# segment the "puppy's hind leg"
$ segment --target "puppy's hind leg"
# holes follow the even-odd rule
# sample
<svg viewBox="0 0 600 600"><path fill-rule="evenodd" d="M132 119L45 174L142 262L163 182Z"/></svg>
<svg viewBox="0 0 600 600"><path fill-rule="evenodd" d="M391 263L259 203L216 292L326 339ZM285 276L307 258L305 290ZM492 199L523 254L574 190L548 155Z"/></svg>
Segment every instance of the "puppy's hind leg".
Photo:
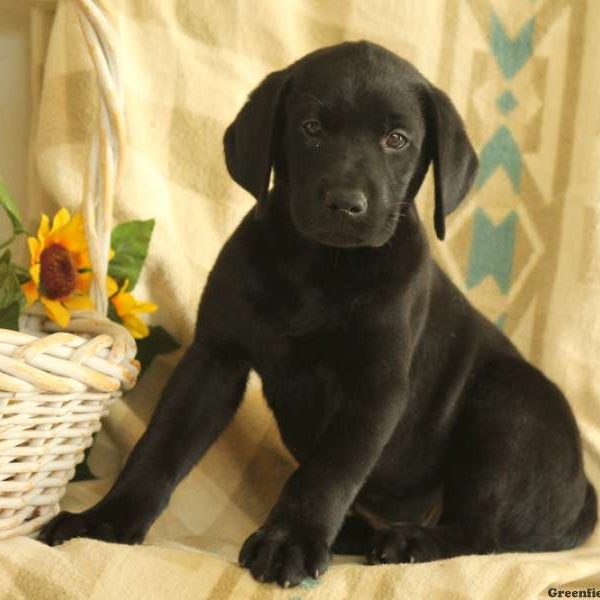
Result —
<svg viewBox="0 0 600 600"><path fill-rule="evenodd" d="M583 471L579 436L574 418L561 392L536 369L518 358L498 360L476 375L451 439L445 470L444 503L439 524L433 527L402 525L379 532L374 540L368 557L371 562L420 562L466 554L482 554L495 552L554 551L570 548L582 543L592 531L596 521L596 496Z"/></svg>
<svg viewBox="0 0 600 600"><path fill-rule="evenodd" d="M62 512L45 526L38 539L53 546L74 537L87 537L123 543L138 543L142 541L148 529L166 505L175 486L201 457L231 419L242 398L249 368L246 362L236 349L204 341L192 345L174 371L164 391L147 430L133 450L122 472L107 496L96 505L81 514Z"/></svg>
<svg viewBox="0 0 600 600"><path fill-rule="evenodd" d="M426 562L458 555L476 553L476 547L474 542L463 528L455 526L423 526L413 523L397 524L377 531L370 541L366 557L369 564L405 563Z"/></svg>

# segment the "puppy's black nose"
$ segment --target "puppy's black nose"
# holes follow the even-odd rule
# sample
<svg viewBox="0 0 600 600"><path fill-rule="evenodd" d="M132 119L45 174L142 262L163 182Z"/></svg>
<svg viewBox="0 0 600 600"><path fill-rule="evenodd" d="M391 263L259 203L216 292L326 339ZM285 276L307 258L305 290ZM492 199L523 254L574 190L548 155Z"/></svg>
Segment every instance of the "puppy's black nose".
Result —
<svg viewBox="0 0 600 600"><path fill-rule="evenodd" d="M338 189L334 189L326 192L325 202L327 209L335 213L350 217L358 217L364 214L367 209L367 199L363 192L358 190Z"/></svg>

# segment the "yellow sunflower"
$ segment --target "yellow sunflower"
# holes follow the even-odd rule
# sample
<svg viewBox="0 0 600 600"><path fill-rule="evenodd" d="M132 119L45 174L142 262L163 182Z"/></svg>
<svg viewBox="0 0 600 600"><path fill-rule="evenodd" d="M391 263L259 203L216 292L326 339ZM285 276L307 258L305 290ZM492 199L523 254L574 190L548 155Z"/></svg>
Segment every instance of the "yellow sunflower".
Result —
<svg viewBox="0 0 600 600"><path fill-rule="evenodd" d="M48 215L43 215L38 229L37 236L28 238L28 243L30 254L30 266L29 271L31 279L21 286L28 306L39 299L48 317L62 327L66 327L70 319L70 311L94 308L89 293L91 276L90 265L82 218L79 213L72 217L66 208L62 208L55 216L51 228Z"/></svg>
<svg viewBox="0 0 600 600"><path fill-rule="evenodd" d="M124 284L119 289L117 282L112 278L108 276L107 281L108 294L113 305L124 326L130 331L134 338L139 339L143 338L149 335L149 329L147 325L136 313L154 313L158 308L156 304L149 302L144 302L137 300L130 292L126 292L130 281L125 280Z"/></svg>

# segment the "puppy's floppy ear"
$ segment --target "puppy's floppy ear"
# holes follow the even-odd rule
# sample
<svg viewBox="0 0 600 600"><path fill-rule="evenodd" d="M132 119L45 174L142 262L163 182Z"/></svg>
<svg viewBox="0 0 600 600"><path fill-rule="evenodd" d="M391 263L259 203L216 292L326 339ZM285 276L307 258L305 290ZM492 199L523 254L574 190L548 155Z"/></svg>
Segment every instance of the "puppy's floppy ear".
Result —
<svg viewBox="0 0 600 600"><path fill-rule="evenodd" d="M428 128L431 141L431 156L433 163L435 194L434 225L437 236L442 241L445 236L445 217L453 211L465 197L472 186L478 167L478 159L465 130L463 122L455 107L447 95L431 84L428 88L429 111Z"/></svg>
<svg viewBox="0 0 600 600"><path fill-rule="evenodd" d="M284 89L289 79L289 69L274 72L267 76L253 92L233 122L226 131L224 138L224 146L227 169L234 180L256 198L259 202L265 198L268 191L275 143L282 122L281 107Z"/></svg>

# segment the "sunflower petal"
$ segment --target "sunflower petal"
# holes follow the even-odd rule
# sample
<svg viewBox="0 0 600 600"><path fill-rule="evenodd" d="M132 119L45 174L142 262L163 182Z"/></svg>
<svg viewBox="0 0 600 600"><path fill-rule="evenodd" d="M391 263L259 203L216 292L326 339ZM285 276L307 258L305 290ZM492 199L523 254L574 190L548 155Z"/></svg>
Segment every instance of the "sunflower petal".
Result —
<svg viewBox="0 0 600 600"><path fill-rule="evenodd" d="M33 281L37 287L38 285L39 287L40 278L41 266L39 263L30 267L29 272Z"/></svg>
<svg viewBox="0 0 600 600"><path fill-rule="evenodd" d="M127 301L130 299L124 297L124 293L118 293L111 298L111 301L117 313L120 317L124 317L126 315L131 313L132 303Z"/></svg>
<svg viewBox="0 0 600 600"><path fill-rule="evenodd" d="M30 306L39 296L38 288L36 284L33 280L29 280L21 285L21 289L25 297L26 301L26 306Z"/></svg>
<svg viewBox="0 0 600 600"><path fill-rule="evenodd" d="M39 227L38 226L37 237L42 247L44 240L48 234L50 229L48 216L46 214L42 214Z"/></svg>
<svg viewBox="0 0 600 600"><path fill-rule="evenodd" d="M118 292L111 299L112 302L116 310L118 315L122 317L130 313L134 310L136 301L133 296L129 293L124 291L126 284L124 284Z"/></svg>
<svg viewBox="0 0 600 600"><path fill-rule="evenodd" d="M71 241L75 244L80 245L85 241L84 233L85 231L82 217L80 213L76 213L71 219L53 232L53 238L57 241L64 241L68 242Z"/></svg>
<svg viewBox="0 0 600 600"><path fill-rule="evenodd" d="M39 240L33 237L28 237L27 243L29 248L30 256L30 264L38 263L40 259L42 245Z"/></svg>
<svg viewBox="0 0 600 600"><path fill-rule="evenodd" d="M69 311L80 310L94 309L94 303L88 295L72 295L62 301L64 305Z"/></svg>
<svg viewBox="0 0 600 600"><path fill-rule="evenodd" d="M76 269L80 270L83 269L87 269L91 268L91 264L88 251L87 246L79 249L80 250L71 251L71 255Z"/></svg>
<svg viewBox="0 0 600 600"><path fill-rule="evenodd" d="M63 227L69 223L71 217L68 209L63 207L58 211L54 217L51 230L50 229L50 234L56 233L59 229Z"/></svg>
<svg viewBox="0 0 600 600"><path fill-rule="evenodd" d="M150 302L142 302L136 301L136 304L133 310L136 312L140 312L151 313L155 312L158 308L157 304Z"/></svg>
<svg viewBox="0 0 600 600"><path fill-rule="evenodd" d="M107 293L108 297L111 297L115 295L118 291L118 285L115 279L109 276L107 276L106 281L107 289Z"/></svg>
<svg viewBox="0 0 600 600"><path fill-rule="evenodd" d="M57 243L65 247L71 254L74 264L77 269L90 268L90 262L86 236L82 217L80 213L76 213L71 220L63 226L52 233L50 237L53 243Z"/></svg>
<svg viewBox="0 0 600 600"><path fill-rule="evenodd" d="M130 332L134 338L139 339L149 336L149 329L147 325L138 317L132 314L122 317L124 325Z"/></svg>
<svg viewBox="0 0 600 600"><path fill-rule="evenodd" d="M75 284L75 291L85 294L89 292L92 277L92 273L88 271L89 272L79 273L77 274Z"/></svg>
<svg viewBox="0 0 600 600"><path fill-rule="evenodd" d="M62 305L60 301L48 299L42 295L40 299L44 307L45 311L49 318L55 322L61 327L65 328L68 324L70 319L69 311Z"/></svg>

